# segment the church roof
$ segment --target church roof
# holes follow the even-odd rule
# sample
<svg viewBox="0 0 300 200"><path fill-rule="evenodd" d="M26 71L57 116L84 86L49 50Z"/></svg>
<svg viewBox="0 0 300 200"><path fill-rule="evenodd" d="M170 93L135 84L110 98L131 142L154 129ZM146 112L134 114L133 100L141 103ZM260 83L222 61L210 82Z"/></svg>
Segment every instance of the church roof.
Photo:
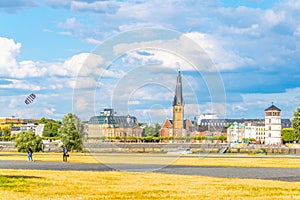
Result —
<svg viewBox="0 0 300 200"><path fill-rule="evenodd" d="M117 116L112 115L108 116L95 116L91 117L88 123L89 124L104 124L113 125L117 125L121 128L130 128L137 127L137 125L138 127L137 118L133 116Z"/></svg>
<svg viewBox="0 0 300 200"><path fill-rule="evenodd" d="M196 122L194 121L189 120L191 119L185 119L183 122L183 128L186 129L187 129L187 121L191 121L189 122L193 125L191 126L196 126ZM169 119L166 119L162 125L162 128L166 128L166 123L169 122L172 126L173 124L173 120Z"/></svg>
<svg viewBox="0 0 300 200"><path fill-rule="evenodd" d="M271 106L264 110L266 111L270 110L274 110L281 111L279 108L272 104Z"/></svg>
<svg viewBox="0 0 300 200"><path fill-rule="evenodd" d="M176 87L174 99L173 104L173 106L183 106L184 103L182 93L182 80L181 75L179 70L178 74Z"/></svg>

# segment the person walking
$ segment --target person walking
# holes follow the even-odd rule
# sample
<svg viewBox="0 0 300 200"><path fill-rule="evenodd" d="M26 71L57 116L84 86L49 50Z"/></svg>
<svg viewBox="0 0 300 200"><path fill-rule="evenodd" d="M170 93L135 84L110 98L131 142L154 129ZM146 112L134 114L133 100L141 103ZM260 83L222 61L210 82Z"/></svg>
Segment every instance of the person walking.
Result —
<svg viewBox="0 0 300 200"><path fill-rule="evenodd" d="M67 157L69 157L68 150L66 147L67 146L64 146L63 151L63 162L67 162Z"/></svg>
<svg viewBox="0 0 300 200"><path fill-rule="evenodd" d="M28 160L29 162L33 161L32 155L33 153L32 147L30 145L28 148Z"/></svg>

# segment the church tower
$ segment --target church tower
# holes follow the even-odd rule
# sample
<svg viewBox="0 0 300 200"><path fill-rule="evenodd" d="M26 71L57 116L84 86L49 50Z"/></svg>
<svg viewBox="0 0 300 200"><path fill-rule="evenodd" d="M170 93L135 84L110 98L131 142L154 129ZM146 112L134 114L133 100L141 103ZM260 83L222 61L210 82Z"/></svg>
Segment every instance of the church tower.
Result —
<svg viewBox="0 0 300 200"><path fill-rule="evenodd" d="M177 137L184 136L183 133L184 123L184 103L182 95L182 80L180 71L178 72L176 88L175 93L173 104L173 136Z"/></svg>

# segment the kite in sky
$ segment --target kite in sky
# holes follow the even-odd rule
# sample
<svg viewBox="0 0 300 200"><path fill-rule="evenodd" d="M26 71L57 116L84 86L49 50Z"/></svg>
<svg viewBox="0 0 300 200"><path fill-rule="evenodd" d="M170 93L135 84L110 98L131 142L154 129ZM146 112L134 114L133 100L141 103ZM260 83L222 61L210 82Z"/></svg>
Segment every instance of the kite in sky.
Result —
<svg viewBox="0 0 300 200"><path fill-rule="evenodd" d="M31 94L25 99L25 103L28 104L32 103L33 101L36 97L36 95L32 93L33 94Z"/></svg>

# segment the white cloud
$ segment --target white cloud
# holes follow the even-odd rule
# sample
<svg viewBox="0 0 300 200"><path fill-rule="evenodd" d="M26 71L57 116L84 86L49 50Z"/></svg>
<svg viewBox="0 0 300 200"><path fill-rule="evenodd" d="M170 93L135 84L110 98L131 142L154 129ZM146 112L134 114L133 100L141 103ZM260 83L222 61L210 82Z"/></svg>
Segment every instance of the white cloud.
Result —
<svg viewBox="0 0 300 200"><path fill-rule="evenodd" d="M300 27L297 27L293 34L295 37L300 37Z"/></svg>
<svg viewBox="0 0 300 200"><path fill-rule="evenodd" d="M68 36L72 36L72 33L71 32L63 31L61 32L59 32L59 34Z"/></svg>
<svg viewBox="0 0 300 200"><path fill-rule="evenodd" d="M251 36L258 36L260 35L259 26L258 24L253 24L249 27L244 28L234 27L224 27L223 31L225 31L230 34L241 35L246 35L244 34Z"/></svg>
<svg viewBox="0 0 300 200"><path fill-rule="evenodd" d="M45 108L43 109L45 114L48 116L53 116L55 114L56 110L55 108Z"/></svg>
<svg viewBox="0 0 300 200"><path fill-rule="evenodd" d="M68 82L70 87L74 89L74 88L78 89L89 88L93 88L91 89L96 88L94 87L98 85L97 79L96 81L93 77L76 77L78 78L71 79L70 78Z"/></svg>
<svg viewBox="0 0 300 200"><path fill-rule="evenodd" d="M64 29L72 29L79 28L83 25L74 17L71 18L69 18L65 20L67 21L58 23L58 26Z"/></svg>
<svg viewBox="0 0 300 200"><path fill-rule="evenodd" d="M153 105L152 107L145 109L136 109L134 108L129 110L129 113L132 115L137 117L140 122L157 123L163 123L167 117L168 118L171 119L172 117L172 107L168 107L164 108L163 106L159 105Z"/></svg>
<svg viewBox="0 0 300 200"><path fill-rule="evenodd" d="M102 43L101 41L93 38L86 38L85 41L90 44L94 44L98 45Z"/></svg>
<svg viewBox="0 0 300 200"><path fill-rule="evenodd" d="M81 11L90 11L100 13L114 13L118 7L118 3L113 1L97 1L89 3L88 2L72 1L70 5L70 9L72 10Z"/></svg>
<svg viewBox="0 0 300 200"><path fill-rule="evenodd" d="M160 64L163 66L173 69L178 70L178 68L181 68L181 70L195 70L192 65L185 60L179 55L176 55L174 52L166 51L163 49L147 49L143 51L148 55L143 55L141 54L137 51L130 52L126 54L126 56L122 58L123 62L129 65L141 66L155 64Z"/></svg>
<svg viewBox="0 0 300 200"><path fill-rule="evenodd" d="M291 89L286 89L286 91L281 93L275 93L265 94L261 93L245 94L242 95L243 100L245 103L253 105L262 104L268 105L269 104L272 102L278 103L284 105L294 104L298 102L300 102L300 88L295 88Z"/></svg>
<svg viewBox="0 0 300 200"><path fill-rule="evenodd" d="M66 6L70 4L73 0L44 0L43 2L46 4L51 6L54 7Z"/></svg>
<svg viewBox="0 0 300 200"><path fill-rule="evenodd" d="M10 83L0 85L0 88L4 89L16 89L31 90L35 91L43 89L53 89L51 90L61 89L64 87L74 87L75 81L80 70L82 76L88 76L84 81L83 77L79 78L80 87L91 87L98 84L96 80L99 77L93 77L94 74L102 74L103 77L118 77L123 76L122 72L106 70L101 67L103 60L100 56L89 53L83 53L75 55L68 59L66 59L64 63L58 62L49 63L45 62L35 62L31 60L25 60L18 62L16 60L21 51L21 43L15 43L13 39L0 38L0 52L1 56L0 61L1 76L9 78ZM29 78L34 78L36 77L44 77L38 82L30 83ZM65 77L69 77L69 79L65 81ZM18 80L16 79L24 79L24 81Z"/></svg>
<svg viewBox="0 0 300 200"><path fill-rule="evenodd" d="M285 12L283 11L279 11L277 12L273 10L269 9L270 10L267 10L262 14L261 19L262 23L267 26L270 27L272 27L286 20L285 17Z"/></svg>
<svg viewBox="0 0 300 200"><path fill-rule="evenodd" d="M1 71L0 73L6 72L8 68L16 66L17 64L16 58L19 53L20 53L21 49L21 43L14 43L16 42L12 39L4 38L5 37L0 37L0 67Z"/></svg>
<svg viewBox="0 0 300 200"><path fill-rule="evenodd" d="M29 83L27 81L12 79L5 79L11 83L3 85L0 84L0 88L3 89L19 89L26 90L37 91L41 89L41 87L40 86Z"/></svg>
<svg viewBox="0 0 300 200"><path fill-rule="evenodd" d="M292 118L294 110L299 106L300 98L300 88L295 88L293 89L287 89L286 91L279 93L271 93L267 94L261 93L251 93L241 94L242 98L242 102L227 102L227 107L226 105L228 115L232 118L264 118L264 110L273 103L276 106L282 110L282 118Z"/></svg>
<svg viewBox="0 0 300 200"><path fill-rule="evenodd" d="M131 100L127 103L130 105L137 105L141 104L141 102L136 100Z"/></svg>
<svg viewBox="0 0 300 200"><path fill-rule="evenodd" d="M95 72L101 70L103 70L98 66L102 64L103 64L103 58L100 56L95 54L87 53L83 53L72 56L70 59L68 59L66 60L63 65L65 70L67 70L68 74L72 76L77 76L80 70L80 75L82 76L86 76L97 73Z"/></svg>
<svg viewBox="0 0 300 200"><path fill-rule="evenodd" d="M193 32L185 34L186 36L192 39L197 43L198 43L200 47L204 49L204 50L209 56L212 60L218 70L222 71L223 70L230 70L234 69L251 64L255 63L254 62L251 58L245 57L241 57L237 54L234 52L230 50L226 50L223 46L224 44L225 43L221 41L221 38L215 37L211 35L201 33L197 32Z"/></svg>
<svg viewBox="0 0 300 200"><path fill-rule="evenodd" d="M17 68L11 68L12 70L10 73L11 76L14 77L18 78L33 77L40 77L45 75L47 71L48 70L44 67L39 65L39 63L36 63L30 60L26 60L28 61L23 61L19 62L19 64Z"/></svg>
<svg viewBox="0 0 300 200"><path fill-rule="evenodd" d="M165 66L169 68L178 69L179 65L183 70L191 70L216 71L215 67L212 64L210 59L207 54L195 42L184 35L182 35L179 39L159 40L155 40L142 42L126 43L119 44L114 46L114 54L116 55L131 51L150 51L150 53L155 54L152 56L152 60L157 60L162 62L161 66ZM147 62L151 56L147 57L142 56L138 56L138 60L143 62ZM150 34L148 30L145 30L145 35ZM188 63L192 63L196 66L193 66Z"/></svg>

